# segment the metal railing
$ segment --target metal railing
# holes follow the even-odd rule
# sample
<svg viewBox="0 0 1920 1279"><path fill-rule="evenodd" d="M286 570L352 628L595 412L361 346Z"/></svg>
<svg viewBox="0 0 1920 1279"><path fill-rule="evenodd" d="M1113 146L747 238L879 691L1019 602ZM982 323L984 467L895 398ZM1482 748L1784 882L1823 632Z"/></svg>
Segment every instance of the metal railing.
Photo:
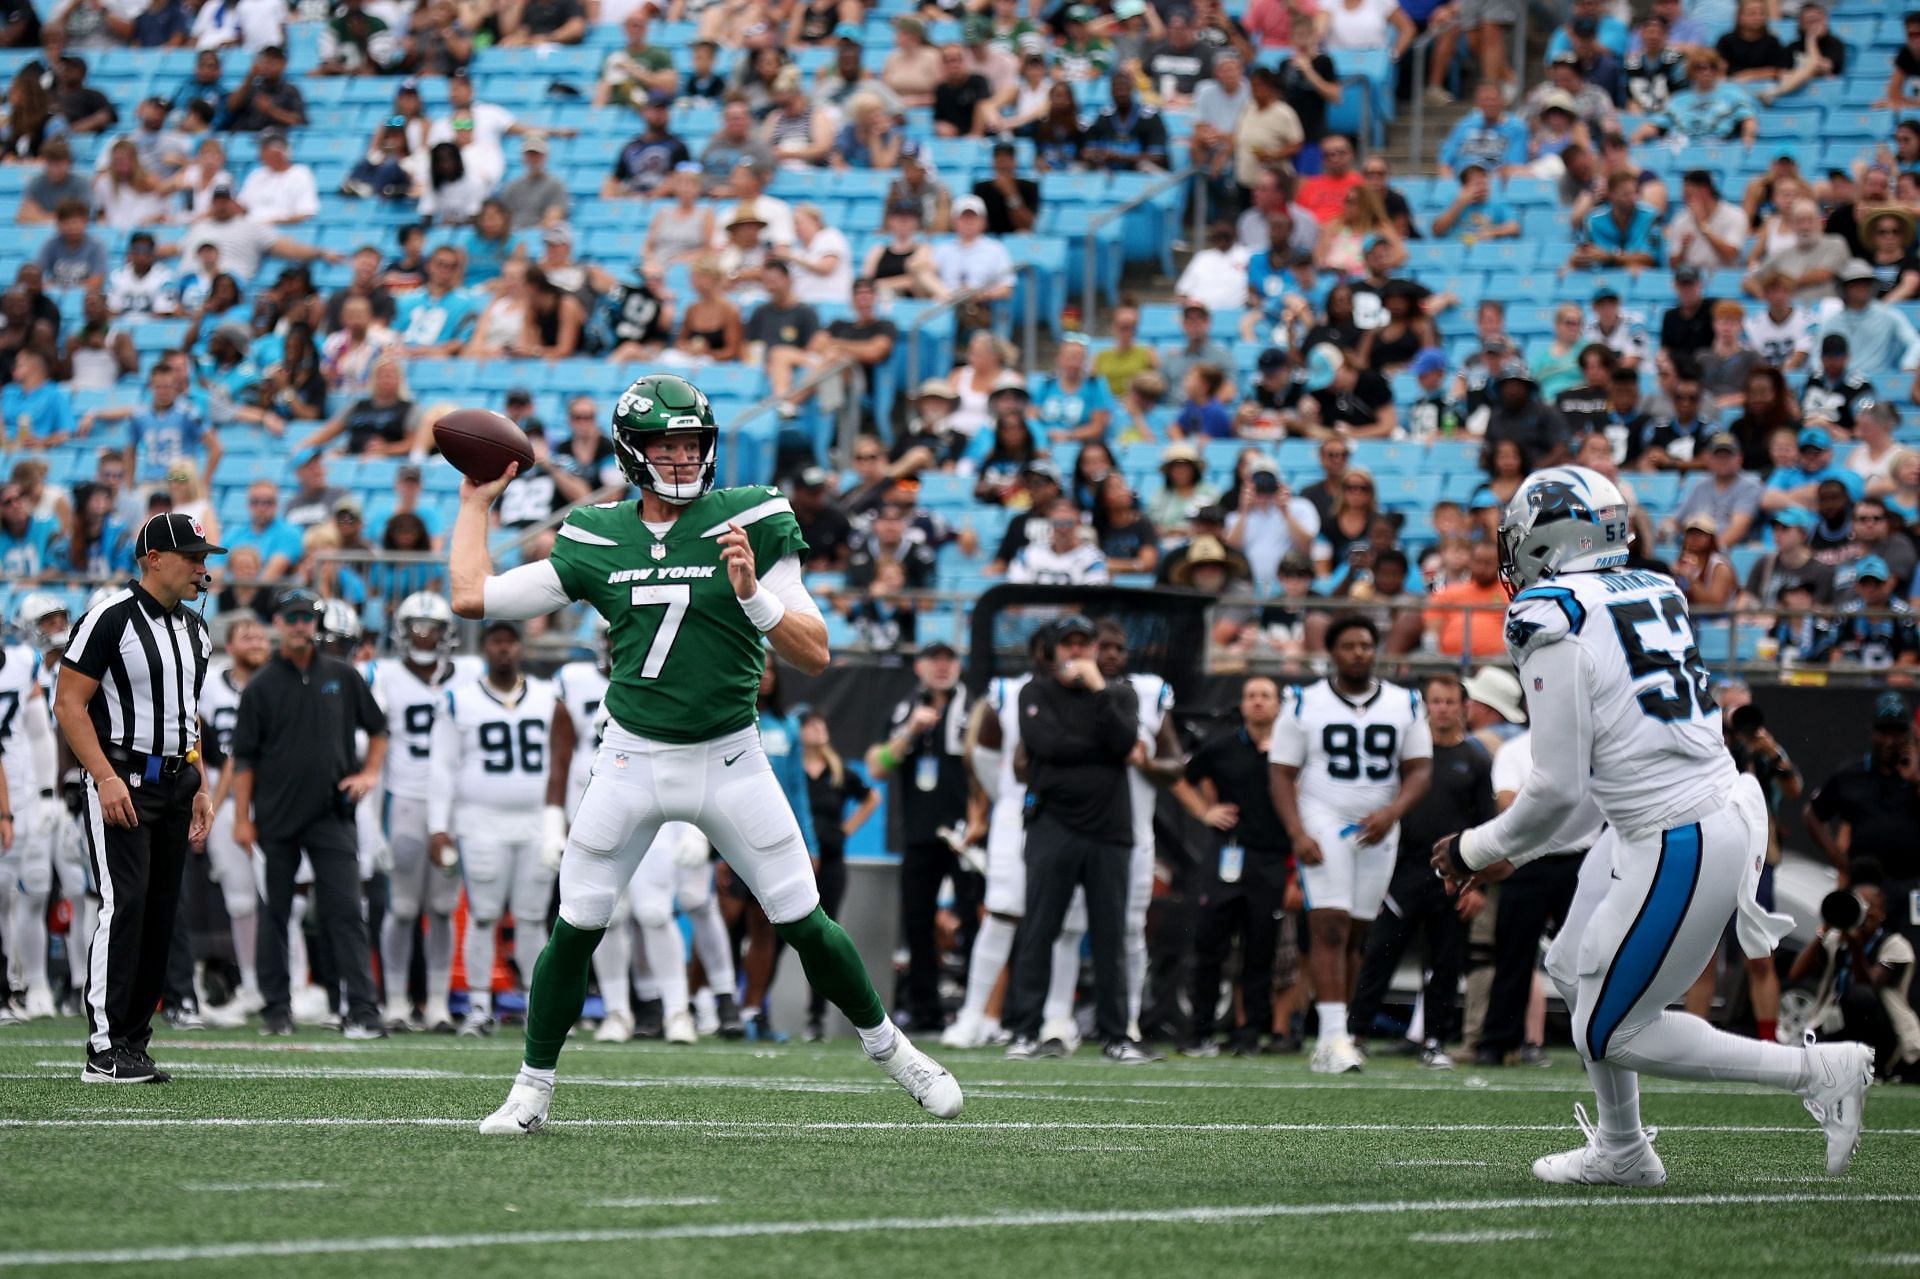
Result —
<svg viewBox="0 0 1920 1279"><path fill-rule="evenodd" d="M1201 169L1189 164L1181 169L1167 173L1129 199L1115 206L1104 208L1094 214L1083 234L1083 291L1081 324L1084 331L1092 332L1097 310L1099 266L1098 232L1110 223L1123 218L1150 200L1184 183L1197 178L1204 180Z"/></svg>
<svg viewBox="0 0 1920 1279"><path fill-rule="evenodd" d="M901 399L911 401L920 383L921 368L920 347L923 330L930 324L943 316L955 314L960 306L983 298L984 289L962 289L918 313L902 333L905 341L905 383L901 390ZM1031 371L1036 367L1038 351L1038 308L1037 295L1040 278L1039 268L1031 263L1021 263L1014 266L1015 277L1023 277L1022 353L1024 367Z"/></svg>
<svg viewBox="0 0 1920 1279"><path fill-rule="evenodd" d="M752 420L768 414L777 414L783 405L794 404L817 391L828 382L859 369L857 362L849 358L840 358L821 366L790 387L786 394L770 393L744 410L720 429L723 448L731 436L738 436ZM856 432L859 414L859 387L850 384L837 409L836 440L848 440ZM742 482L739 472L741 449L724 448L726 458L722 483L730 487ZM762 482L750 478L747 482Z"/></svg>
<svg viewBox="0 0 1920 1279"><path fill-rule="evenodd" d="M1466 31L1455 20L1423 32L1409 50L1414 60L1411 72L1412 86L1412 116L1409 149L1409 171L1421 172L1427 163L1424 149L1426 119L1427 62L1432 44L1446 34L1466 35ZM1515 102L1526 92L1527 50L1529 31L1528 5L1522 5L1520 15L1513 28L1513 47L1510 59L1516 87Z"/></svg>

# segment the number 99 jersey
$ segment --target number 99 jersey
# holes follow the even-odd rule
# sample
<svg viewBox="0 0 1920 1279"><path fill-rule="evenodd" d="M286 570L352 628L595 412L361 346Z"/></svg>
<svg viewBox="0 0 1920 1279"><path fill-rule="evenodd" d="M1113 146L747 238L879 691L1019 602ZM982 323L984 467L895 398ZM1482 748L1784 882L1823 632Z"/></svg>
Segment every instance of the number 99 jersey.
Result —
<svg viewBox="0 0 1920 1279"><path fill-rule="evenodd" d="M1298 766L1297 795L1303 818L1311 814L1337 820L1342 824L1357 823L1392 801L1400 789L1400 767L1403 760L1432 758L1432 745L1424 709L1416 692L1381 680L1367 697L1356 701L1337 692L1327 678L1295 689L1274 727L1269 750L1269 762Z"/></svg>
<svg viewBox="0 0 1920 1279"><path fill-rule="evenodd" d="M546 801L549 764L548 737L557 699L550 680L526 677L517 699L511 700L482 679L447 688L433 728L432 763L433 786L429 798L430 830L458 835L487 831L509 817L539 823Z"/></svg>
<svg viewBox="0 0 1920 1279"><path fill-rule="evenodd" d="M1608 821L1627 832L1660 827L1663 814L1691 810L1712 795L1730 793L1737 774L1722 738L1720 717L1681 591L1667 576L1639 569L1563 574L1518 593L1509 607L1506 638L1534 714L1534 757L1559 756L1555 739L1568 734L1586 738L1592 796Z"/></svg>

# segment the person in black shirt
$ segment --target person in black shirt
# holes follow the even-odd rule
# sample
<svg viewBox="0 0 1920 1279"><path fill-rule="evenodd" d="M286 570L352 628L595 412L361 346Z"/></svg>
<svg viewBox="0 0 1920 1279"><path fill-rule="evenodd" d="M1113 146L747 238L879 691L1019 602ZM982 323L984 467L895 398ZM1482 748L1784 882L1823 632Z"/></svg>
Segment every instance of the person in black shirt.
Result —
<svg viewBox="0 0 1920 1279"><path fill-rule="evenodd" d="M943 832L966 821L970 783L963 749L969 701L959 682L960 667L954 648L941 641L923 646L913 664L919 687L892 710L888 739L869 749L865 761L870 778L890 780L890 809L899 820L901 929L909 952L904 997L913 1028L939 1030L944 1020L939 991L940 957L935 920L941 883L951 875L959 886L962 871L954 845Z"/></svg>
<svg viewBox="0 0 1920 1279"><path fill-rule="evenodd" d="M1737 7L1735 27L1717 40L1716 50L1724 61L1729 83L1772 85L1793 68L1794 58L1768 27L1765 0L1741 0Z"/></svg>
<svg viewBox="0 0 1920 1279"><path fill-rule="evenodd" d="M1112 104L1102 110L1087 131L1081 159L1088 166L1116 171L1163 170L1168 167L1168 144L1166 126L1158 112L1137 100L1132 73L1117 70L1111 78Z"/></svg>
<svg viewBox="0 0 1920 1279"><path fill-rule="evenodd" d="M1832 333L1822 338L1819 350L1819 370L1808 378L1801 391L1800 401L1803 420L1809 423L1826 423L1849 433L1853 430L1857 411L1877 399L1872 383L1849 369L1850 345L1844 334Z"/></svg>
<svg viewBox="0 0 1920 1279"><path fill-rule="evenodd" d="M1456 675L1442 674L1431 677L1423 689L1434 754L1430 789L1402 821L1399 855L1384 909L1372 926L1349 1015L1349 1031L1358 1039L1370 1035L1390 981L1416 931L1425 932L1429 955L1424 1007L1427 1028L1420 1061L1431 1069L1447 1069L1453 1064L1443 1046L1460 1038L1461 1020L1458 992L1465 961L1465 923L1485 904L1476 890L1456 900L1432 874L1429 857L1438 840L1491 820L1497 815L1492 786L1492 759L1481 742L1466 735L1464 686Z"/></svg>
<svg viewBox="0 0 1920 1279"><path fill-rule="evenodd" d="M1881 693L1874 704L1869 752L1864 759L1838 770L1816 790L1803 810L1803 821L1814 844L1840 872L1841 886L1845 886L1851 860L1873 858L1882 866L1891 910L1890 923L1911 938L1920 935L1920 922L1910 908L1914 892L1920 891L1920 843L1913 834L1920 826L1920 753L1915 750L1913 713L1904 695L1891 691Z"/></svg>
<svg viewBox="0 0 1920 1279"><path fill-rule="evenodd" d="M60 58L56 71L55 114L66 120L70 132L74 134L102 132L117 122L119 117L111 100L101 91L86 84L87 65L83 59L69 54Z"/></svg>
<svg viewBox="0 0 1920 1279"><path fill-rule="evenodd" d="M1618 355L1604 343L1594 342L1582 348L1578 362L1586 381L1582 384L1560 392L1555 396L1554 407L1576 440L1607 421L1612 400L1611 376L1618 367Z"/></svg>
<svg viewBox="0 0 1920 1279"><path fill-rule="evenodd" d="M799 473L789 491L789 501L807 548L804 567L809 570L838 571L846 566L853 537L852 523L846 514L830 502L833 480L831 473L821 467L808 467Z"/></svg>
<svg viewBox="0 0 1920 1279"><path fill-rule="evenodd" d="M808 707L800 712L803 763L818 853L816 867L822 908L830 918L836 918L846 889L845 842L874 814L881 795L845 763L832 746L825 715ZM815 990L810 996L808 1018L803 1037L808 1043L824 1039L825 997Z"/></svg>
<svg viewBox="0 0 1920 1279"><path fill-rule="evenodd" d="M1154 1058L1129 1037L1124 939L1127 886L1133 834L1127 766L1139 743L1137 697L1128 680L1106 681L1093 657L1096 627L1077 613L1055 624L1050 670L1039 671L1019 694L1021 741L1016 753L1016 774L1028 784L1027 889L1022 928L1016 940L1003 1023L1015 1038L1007 1057L1018 1061L1039 1055L1038 1034L1052 967L1052 951L1076 888L1084 888L1093 959L1096 1028L1107 1058L1127 1065Z"/></svg>
<svg viewBox="0 0 1920 1279"><path fill-rule="evenodd" d="M1198 42L1191 15L1184 8L1169 11L1165 21L1166 38L1148 50L1142 63L1151 89L1168 106L1178 105L1191 100L1200 81L1211 78L1215 54L1210 46Z"/></svg>
<svg viewBox="0 0 1920 1279"><path fill-rule="evenodd" d="M1641 49L1627 57L1623 65L1626 108L1629 113L1642 116L1658 115L1664 112L1671 97L1689 88L1685 53L1667 43L1670 26L1665 16L1655 13L1643 18L1640 25Z"/></svg>
<svg viewBox="0 0 1920 1279"><path fill-rule="evenodd" d="M985 129L980 108L993 97L992 87L985 77L970 70L965 49L957 43L945 47L941 56L943 74L933 91L932 113L937 136L945 138L984 135Z"/></svg>
<svg viewBox="0 0 1920 1279"><path fill-rule="evenodd" d="M1028 498L1027 509L1010 521L987 571L989 575L1003 574L1011 561L1030 543L1043 540L1048 536L1048 510L1062 491L1062 478L1057 465L1045 458L1035 458L1021 471L1021 485Z"/></svg>
<svg viewBox="0 0 1920 1279"><path fill-rule="evenodd" d="M1208 832L1197 869L1199 914L1195 924L1196 948L1192 987L1190 1032L1180 1049L1183 1056L1212 1057L1220 1051L1213 1038L1222 967L1237 937L1242 949L1240 995L1247 1021L1229 1036L1229 1050L1241 1055L1255 1055L1273 1004L1274 961L1291 873L1291 844L1271 801L1267 751L1280 704L1277 683L1268 676L1252 676L1243 683L1239 703L1241 724L1208 740L1193 755L1171 793Z"/></svg>
<svg viewBox="0 0 1920 1279"><path fill-rule="evenodd" d="M1294 24L1292 35L1292 56L1276 68L1280 96L1298 117L1304 137L1315 149L1326 130L1325 121L1329 104L1341 95L1339 72L1330 56L1324 51L1318 30L1312 21Z"/></svg>
<svg viewBox="0 0 1920 1279"><path fill-rule="evenodd" d="M1389 436L1398 424L1390 385L1380 373L1362 367L1336 350L1328 353L1326 347L1311 351L1312 360L1340 360L1330 380L1306 394L1305 400L1315 406L1317 425L1326 428L1360 428L1355 434L1367 436ZM1310 360L1307 386L1319 380Z"/></svg>
<svg viewBox="0 0 1920 1279"><path fill-rule="evenodd" d="M230 750L234 772L232 838L243 848L259 847L267 873L258 948L264 1034L291 1034L288 928L297 870L304 854L313 868L315 909L350 1003L342 1029L349 1039L385 1038L369 963L368 932L362 920L355 807L379 782L387 748L388 720L361 674L348 662L319 653L314 639L322 605L314 593L300 588L284 596L278 609L279 652L243 690ZM365 732L369 745L364 763L357 759L356 732Z"/></svg>
<svg viewBox="0 0 1920 1279"><path fill-rule="evenodd" d="M911 511L905 506L890 501L876 512L869 527L851 534L845 566L847 587L853 590L863 590L871 584L877 564L889 560L900 563L904 569L906 590L926 590L933 586L937 571L936 549L923 529L910 521Z"/></svg>
<svg viewBox="0 0 1920 1279"><path fill-rule="evenodd" d="M1042 199L1038 182L1018 177L1016 148L1009 142L998 142L992 150L992 176L975 184L972 193L982 200L986 210L987 234L1001 236L1031 231L1037 221Z"/></svg>
<svg viewBox="0 0 1920 1279"><path fill-rule="evenodd" d="M1701 274L1696 267L1682 266L1673 272L1674 289L1677 305L1666 310L1662 315L1659 340L1660 347L1677 357L1691 356L1710 347L1713 340L1711 317L1714 301L1705 297Z"/></svg>
<svg viewBox="0 0 1920 1279"><path fill-rule="evenodd" d="M292 129L305 125L307 121L303 95L297 86L286 78L287 56L280 47L270 46L260 50L243 81L227 99L227 129L238 132L256 132L270 128Z"/></svg>

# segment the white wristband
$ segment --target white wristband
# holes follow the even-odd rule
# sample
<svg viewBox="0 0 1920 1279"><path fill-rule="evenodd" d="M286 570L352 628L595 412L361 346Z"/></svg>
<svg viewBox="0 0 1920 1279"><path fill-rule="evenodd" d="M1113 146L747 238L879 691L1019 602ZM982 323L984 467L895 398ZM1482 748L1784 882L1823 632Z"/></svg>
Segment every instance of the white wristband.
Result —
<svg viewBox="0 0 1920 1279"><path fill-rule="evenodd" d="M762 587L758 587L753 596L740 601L740 605L748 618L761 633L769 632L780 624L786 613L786 605L778 595Z"/></svg>

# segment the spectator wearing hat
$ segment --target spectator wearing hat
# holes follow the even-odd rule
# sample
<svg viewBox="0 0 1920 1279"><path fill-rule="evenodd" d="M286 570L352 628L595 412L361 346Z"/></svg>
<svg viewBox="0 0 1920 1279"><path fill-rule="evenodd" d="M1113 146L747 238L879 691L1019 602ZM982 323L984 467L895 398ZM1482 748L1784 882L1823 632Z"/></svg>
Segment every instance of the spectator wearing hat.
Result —
<svg viewBox="0 0 1920 1279"><path fill-rule="evenodd" d="M657 93L667 94L670 102L679 87L679 78L670 50L652 44L649 37L652 8L651 3L642 3L622 19L623 47L609 52L603 60L592 97L592 105L597 108L618 105L639 107Z"/></svg>
<svg viewBox="0 0 1920 1279"><path fill-rule="evenodd" d="M1851 366L1866 374L1895 371L1914 372L1920 369L1920 333L1903 312L1875 298L1878 283L1873 266L1857 257L1844 263L1835 274L1842 307L1828 314L1818 329L1820 337L1841 336L1847 340Z"/></svg>
<svg viewBox="0 0 1920 1279"><path fill-rule="evenodd" d="M1162 451L1159 469L1164 480L1161 489L1147 504L1146 515L1154 524L1164 530L1184 527L1197 510L1217 500L1217 489L1206 481L1204 465L1200 452L1191 443L1175 442Z"/></svg>
<svg viewBox="0 0 1920 1279"><path fill-rule="evenodd" d="M1291 550L1309 555L1321 528L1321 518L1311 502L1294 494L1282 480L1274 463L1262 454L1248 465L1236 509L1227 521L1224 545L1245 555L1258 591L1270 593L1277 583L1279 561Z"/></svg>
<svg viewBox="0 0 1920 1279"><path fill-rule="evenodd" d="M1689 358L1712 343L1711 308L1714 301L1705 295L1703 273L1696 267L1681 264L1673 270L1675 305L1662 312L1658 347L1662 352Z"/></svg>
<svg viewBox="0 0 1920 1279"><path fill-rule="evenodd" d="M1713 515L1700 509L1681 520L1681 550L1673 563L1673 578L1694 610L1719 610L1731 606L1738 588L1738 577L1733 565L1721 548L1720 525Z"/></svg>
<svg viewBox="0 0 1920 1279"><path fill-rule="evenodd" d="M551 172L548 166L550 143L544 133L530 132L523 137L520 157L522 172L502 186L495 198L505 207L515 230L564 224L571 209L571 198L564 183Z"/></svg>
<svg viewBox="0 0 1920 1279"><path fill-rule="evenodd" d="M1514 359L1501 370L1494 383L1495 391L1482 432L1488 445L1508 439L1519 446L1530 467L1559 465L1566 459L1571 445L1571 434L1564 418L1540 397L1540 388L1522 361Z"/></svg>
<svg viewBox="0 0 1920 1279"><path fill-rule="evenodd" d="M777 163L784 168L807 169L826 164L833 151L839 129L839 114L831 109L818 108L805 91L802 73L798 67L790 65L782 68L772 81L769 91L771 107L759 125L759 131Z"/></svg>
<svg viewBox="0 0 1920 1279"><path fill-rule="evenodd" d="M880 76L902 108L930 107L944 70L940 50L927 41L925 24L917 17L904 15L893 19L894 47L884 61Z"/></svg>
<svg viewBox="0 0 1920 1279"><path fill-rule="evenodd" d="M1284 347L1270 347L1257 356L1254 382L1248 393L1258 420L1263 427L1270 424L1291 432L1298 424L1300 404L1305 395L1304 382L1296 378L1291 356ZM1336 440L1341 449L1347 447L1345 440ZM1312 501L1310 488L1307 494Z"/></svg>
<svg viewBox="0 0 1920 1279"><path fill-rule="evenodd" d="M899 149L900 175L888 186L883 207L890 208L900 203L912 203L917 207L922 225L928 233L943 234L953 229L954 199L947 186L933 171L921 142L909 139L902 142Z"/></svg>
<svg viewBox="0 0 1920 1279"><path fill-rule="evenodd" d="M1710 50L1697 50L1688 57L1689 88L1672 96L1665 111L1650 116L1633 133L1630 140L1637 144L1661 135L1686 141L1712 142L1737 139L1751 145L1759 136L1759 121L1752 98L1743 89L1725 82L1726 64L1719 54Z"/></svg>
<svg viewBox="0 0 1920 1279"><path fill-rule="evenodd" d="M1798 465L1790 467L1780 467L1769 477L1762 504L1769 513L1793 506L1812 509L1820 497L1818 491L1823 483L1832 481L1842 486L1851 501L1864 495L1864 484L1858 475L1835 464L1833 456L1833 436L1825 426L1808 426L1800 431L1798 438Z"/></svg>
<svg viewBox="0 0 1920 1279"><path fill-rule="evenodd" d="M1581 334L1583 342L1604 345L1615 358L1615 367L1636 371L1651 352L1644 316L1640 311L1623 309L1619 293L1611 287L1604 286L1593 295L1591 313Z"/></svg>
<svg viewBox="0 0 1920 1279"><path fill-rule="evenodd" d="M190 224L181 240L157 248L158 257L192 257L205 245L216 252L220 269L242 279L255 279L265 258L272 256L299 261L320 260L334 265L344 261L343 255L286 237L273 227L248 219L231 186L222 184L212 187L207 216Z"/></svg>
<svg viewBox="0 0 1920 1279"><path fill-rule="evenodd" d="M1897 205L1864 211L1860 216L1863 257L1875 273L1877 300L1889 304L1912 300L1920 294L1920 257L1915 254L1916 219L1913 212Z"/></svg>
<svg viewBox="0 0 1920 1279"><path fill-rule="evenodd" d="M960 400L951 382L945 379L931 378L923 382L913 397L904 429L897 433L889 449L890 472L896 479L907 479L929 468L948 469L968 449L969 435L955 426L953 417Z"/></svg>
<svg viewBox="0 0 1920 1279"><path fill-rule="evenodd" d="M1834 625L1834 644L1831 660L1854 663L1872 669L1920 665L1920 629L1916 628L1912 606L1895 593L1894 575L1885 560L1876 555L1864 556L1851 566L1853 577L1852 595L1841 602Z"/></svg>
<svg viewBox="0 0 1920 1279"><path fill-rule="evenodd" d="M1522 119L1537 136L1547 110L1556 107L1568 116L1568 124L1563 130L1585 145L1591 145L1592 139L1617 128L1616 105L1611 86L1591 78L1583 78L1579 56L1570 50L1548 59L1547 78L1530 91L1523 104ZM1536 138L1535 146L1531 153L1537 160L1540 155ZM1617 81L1617 62L1610 70Z"/></svg>
<svg viewBox="0 0 1920 1279"><path fill-rule="evenodd" d="M302 536L311 528L331 519L332 513L340 499L349 495L347 491L329 484L326 460L316 449L295 454L292 460L295 490L285 498L282 514L283 521Z"/></svg>
<svg viewBox="0 0 1920 1279"><path fill-rule="evenodd" d="M1917 553L1908 532L1896 528L1886 500L1878 496L1863 496L1855 502L1852 514L1852 540L1848 550L1855 559L1878 558L1889 567L1891 584L1896 594L1907 595L1913 587Z"/></svg>
<svg viewBox="0 0 1920 1279"><path fill-rule="evenodd" d="M1517 237L1521 230L1519 217L1511 206L1493 195L1487 167L1479 162L1469 162L1460 169L1458 189L1452 202L1433 219L1432 230L1437 239L1457 238L1466 244Z"/></svg>
<svg viewBox="0 0 1920 1279"><path fill-rule="evenodd" d="M1010 141L996 142L992 150L992 175L974 185L972 194L984 204L988 235L999 236L1028 232L1035 228L1042 200L1038 182L1018 176L1016 150Z"/></svg>
<svg viewBox="0 0 1920 1279"><path fill-rule="evenodd" d="M1000 241L986 234L985 203L977 196L967 195L953 202L954 238L935 246L933 260L943 286L952 291L972 293L972 303L957 316L962 328L986 328L987 304L1011 297L1015 272L1010 254Z"/></svg>
<svg viewBox="0 0 1920 1279"><path fill-rule="evenodd" d="M1524 122L1508 113L1500 84L1491 78L1484 78L1474 93L1475 112L1463 117L1453 128L1443 143L1438 156L1438 171L1441 178L1463 174L1469 166L1477 165L1487 174L1505 176L1526 164L1527 130Z"/></svg>
<svg viewBox="0 0 1920 1279"><path fill-rule="evenodd" d="M1419 350L1408 367L1419 388L1418 394L1406 407L1406 428L1411 438L1418 442L1459 436L1465 429L1465 408L1452 394L1448 384L1448 369L1445 351L1436 345Z"/></svg>
<svg viewBox="0 0 1920 1279"><path fill-rule="evenodd" d="M1704 515L1712 521L1720 547L1734 547L1745 541L1759 515L1764 488L1757 477L1742 470L1742 455L1738 440L1728 432L1717 432L1706 441L1706 473L1691 482L1674 514L1661 523L1662 538L1669 538L1696 516Z"/></svg>
<svg viewBox="0 0 1920 1279"><path fill-rule="evenodd" d="M690 162L690 154L683 140L669 130L673 98L665 91L652 91L640 101L645 128L620 149L611 172L602 185L601 196L608 199L646 197L663 194L663 184L680 165ZM539 149L545 153L544 142Z"/></svg>
<svg viewBox="0 0 1920 1279"><path fill-rule="evenodd" d="M1687 170L1682 179L1682 209L1671 218L1665 232L1668 262L1677 267L1684 265L1710 271L1738 265L1747 240L1748 225L1744 210L1722 198L1711 173L1703 169Z"/></svg>
<svg viewBox="0 0 1920 1279"><path fill-rule="evenodd" d="M859 271L862 276L872 280L883 299L901 296L931 299L944 298L948 291L939 274L932 248L922 236L921 205L911 200L888 203L884 216L885 239L871 247Z"/></svg>
<svg viewBox="0 0 1920 1279"><path fill-rule="evenodd" d="M1624 267L1632 271L1661 266L1664 246L1659 233L1659 215L1651 206L1641 202L1636 176L1617 172L1607 178L1607 204L1588 215L1580 229L1579 240L1568 263L1571 268L1592 270Z"/></svg>
<svg viewBox="0 0 1920 1279"><path fill-rule="evenodd" d="M1879 402L1871 381L1852 369L1850 341L1838 332L1819 337L1819 365L1801 389L1800 402L1803 419L1810 425L1828 425L1848 433L1854 430L1860 413L1870 404Z"/></svg>
<svg viewBox="0 0 1920 1279"><path fill-rule="evenodd" d="M852 523L844 512L832 503L833 477L825 468L813 466L804 469L789 482L787 495L807 548L804 566L808 571L840 572L847 564L854 534Z"/></svg>
<svg viewBox="0 0 1920 1279"><path fill-rule="evenodd" d="M1814 557L1809 546L1809 536L1816 522L1810 511L1798 506L1785 508L1767 515L1775 549L1755 561L1749 571L1741 598L1742 607L1767 609L1781 606L1783 595L1790 589L1801 588L1807 590L1809 602L1822 605L1830 603L1834 595L1835 573L1831 566Z"/></svg>

